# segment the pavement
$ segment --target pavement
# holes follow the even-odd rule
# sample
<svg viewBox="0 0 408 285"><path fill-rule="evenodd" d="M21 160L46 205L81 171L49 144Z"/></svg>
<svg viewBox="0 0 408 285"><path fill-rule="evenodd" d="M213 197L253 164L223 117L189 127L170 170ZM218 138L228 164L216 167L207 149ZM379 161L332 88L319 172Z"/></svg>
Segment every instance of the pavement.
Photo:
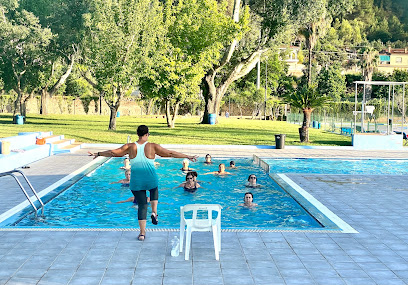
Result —
<svg viewBox="0 0 408 285"><path fill-rule="evenodd" d="M140 284L157 285L161 284L200 285L307 284L342 284L367 285L408 284L408 185L406 175L348 175L286 174L294 182L312 195L357 231L358 234L298 231L294 232L222 232L222 248L219 261L215 260L211 233L193 233L190 261L185 261L183 255L171 257L171 240L176 233L164 231L148 231L144 243L137 240L137 231L113 231L100 230L78 231L26 230L0 229L0 284ZM209 152L214 157L239 157L257 155L261 157L326 157L349 158L389 158L408 159L408 151L363 151L350 148L321 148L305 149L290 147L281 150L252 147L185 146L181 147L172 146L174 150L202 156ZM52 156L31 164L29 169L23 169L35 188L39 192L92 160L85 152L101 150L92 145L92 149L82 149L74 153ZM0 215L26 200L11 177L0 177Z"/></svg>

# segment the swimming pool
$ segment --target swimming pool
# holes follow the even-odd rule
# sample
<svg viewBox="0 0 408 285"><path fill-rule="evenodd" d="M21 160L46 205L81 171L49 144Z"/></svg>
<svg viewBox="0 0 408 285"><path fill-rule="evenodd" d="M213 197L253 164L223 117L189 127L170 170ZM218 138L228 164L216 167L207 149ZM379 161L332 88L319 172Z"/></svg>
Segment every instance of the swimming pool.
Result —
<svg viewBox="0 0 408 285"><path fill-rule="evenodd" d="M324 159L310 158L282 159L279 158L275 159L263 159L269 166L269 171L272 173L298 173L321 174L362 174L366 175L373 174L384 174L401 175L408 174L408 160L396 159Z"/></svg>
<svg viewBox="0 0 408 285"><path fill-rule="evenodd" d="M224 229L287 229L313 230L325 228L313 217L259 167L253 164L252 159L235 159L238 169L226 169L233 174L225 177L220 177L213 175L202 175L208 172L217 170L219 163L229 164L230 159L216 159L212 165L207 165L200 161L189 165L199 173L198 179L205 188L200 188L194 193L185 192L182 188L172 189L184 181L185 175L181 170L181 159L157 159L160 164L157 168L160 188L158 209L160 222L155 228L170 229L177 229L179 225L179 209L182 205L194 203L217 203L223 205L222 218L222 225ZM137 209L130 203L116 204L115 202L126 199L132 196L130 190L122 185L108 183L124 178L123 170L119 169L123 162L122 158L113 158L89 173L80 180L47 204L45 208L45 218L35 219L32 214L26 217L17 223L12 223L7 226L46 228L54 227L73 228L137 228ZM254 195L254 201L260 205L250 210L239 206L246 191L251 191ZM251 188L245 187L249 174L256 174L258 178L258 183L263 184L262 188Z"/></svg>

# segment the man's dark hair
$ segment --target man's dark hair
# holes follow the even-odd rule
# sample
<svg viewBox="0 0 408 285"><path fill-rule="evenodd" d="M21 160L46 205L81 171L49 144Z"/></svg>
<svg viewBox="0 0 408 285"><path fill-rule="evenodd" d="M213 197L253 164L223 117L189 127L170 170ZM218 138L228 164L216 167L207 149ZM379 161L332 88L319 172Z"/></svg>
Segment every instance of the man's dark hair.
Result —
<svg viewBox="0 0 408 285"><path fill-rule="evenodd" d="M248 194L252 196L253 199L253 193L251 192L246 192L244 195L244 197Z"/></svg>
<svg viewBox="0 0 408 285"><path fill-rule="evenodd" d="M145 134L149 133L149 130L147 126L145 125L140 125L137 129L137 135L140 137L144 136Z"/></svg>

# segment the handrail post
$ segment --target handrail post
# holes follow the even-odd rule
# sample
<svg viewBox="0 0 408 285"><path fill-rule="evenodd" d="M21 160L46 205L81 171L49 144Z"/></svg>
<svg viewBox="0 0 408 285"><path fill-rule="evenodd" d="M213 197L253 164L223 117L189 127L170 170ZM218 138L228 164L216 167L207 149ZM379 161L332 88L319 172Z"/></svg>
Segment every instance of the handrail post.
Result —
<svg viewBox="0 0 408 285"><path fill-rule="evenodd" d="M14 169L14 170L6 172L0 173L0 177L10 175L8 176L12 176L16 181L18 185L23 192L29 202L34 209L35 211L35 216L37 216L37 212L38 210L37 208L31 200L28 194L21 183L20 182L16 175L12 174L15 172L20 173L23 177L32 191L35 196L39 202L41 206L42 212L41 212L43 217L44 213L44 204L32 185L29 181L25 174L20 170Z"/></svg>

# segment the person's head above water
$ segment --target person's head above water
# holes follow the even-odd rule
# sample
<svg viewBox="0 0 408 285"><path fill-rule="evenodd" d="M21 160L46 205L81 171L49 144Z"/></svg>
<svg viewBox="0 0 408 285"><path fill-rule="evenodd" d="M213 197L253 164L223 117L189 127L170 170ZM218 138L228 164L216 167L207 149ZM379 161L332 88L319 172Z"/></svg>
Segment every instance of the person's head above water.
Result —
<svg viewBox="0 0 408 285"><path fill-rule="evenodd" d="M145 125L140 125L137 129L137 135L140 137L142 137L146 135L147 133L149 136L149 130L147 126Z"/></svg>
<svg viewBox="0 0 408 285"><path fill-rule="evenodd" d="M256 184L257 180L257 178L255 174L251 174L250 176L249 174L248 181L252 184Z"/></svg>
<svg viewBox="0 0 408 285"><path fill-rule="evenodd" d="M230 167L235 167L235 162L234 161L230 161Z"/></svg>
<svg viewBox="0 0 408 285"><path fill-rule="evenodd" d="M198 177L198 175L196 171L189 171L186 175L186 181L189 176L195 177Z"/></svg>
<svg viewBox="0 0 408 285"><path fill-rule="evenodd" d="M224 172L225 170L225 164L221 163L220 165L219 163L219 172Z"/></svg>
<svg viewBox="0 0 408 285"><path fill-rule="evenodd" d="M183 169L185 168L188 169L189 164L189 160L188 159L185 159L182 161Z"/></svg>
<svg viewBox="0 0 408 285"><path fill-rule="evenodd" d="M129 169L128 168L125 172L125 176L127 180L130 180L131 170Z"/></svg>
<svg viewBox="0 0 408 285"><path fill-rule="evenodd" d="M211 160L212 158L210 154L207 154L205 157L205 162L211 162Z"/></svg>
<svg viewBox="0 0 408 285"><path fill-rule="evenodd" d="M244 203L249 204L253 202L253 194L250 192L246 192L244 196Z"/></svg>
<svg viewBox="0 0 408 285"><path fill-rule="evenodd" d="M195 173L196 174L198 173L194 171L194 172L192 171L186 174L186 180L187 182L191 182L190 180L194 181L196 179L194 178L198 176L193 174Z"/></svg>

